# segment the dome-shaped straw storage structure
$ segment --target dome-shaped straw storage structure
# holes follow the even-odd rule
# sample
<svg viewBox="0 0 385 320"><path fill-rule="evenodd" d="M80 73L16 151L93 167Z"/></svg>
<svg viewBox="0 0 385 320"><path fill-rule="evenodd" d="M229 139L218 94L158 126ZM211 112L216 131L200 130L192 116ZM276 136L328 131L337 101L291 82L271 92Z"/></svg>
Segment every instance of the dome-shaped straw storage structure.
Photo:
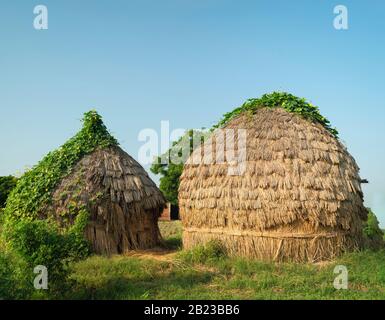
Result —
<svg viewBox="0 0 385 320"><path fill-rule="evenodd" d="M159 245L161 238L157 221L165 205L165 199L160 191L141 165L119 147L117 141L109 134L100 117L94 110L85 114L84 125L81 131L60 148L50 153L31 170L24 174L9 198L6 209L7 216L16 219L28 218L35 219L47 219L55 221L63 230L67 230L75 225L80 216L85 213L88 220L83 231L92 248L95 253L106 254L124 253L132 249L144 249Z"/></svg>
<svg viewBox="0 0 385 320"><path fill-rule="evenodd" d="M183 224L183 246L188 249L211 240L219 240L230 255L244 256L264 260L306 262L312 262L331 259L343 252L358 249L363 245L362 222L367 216L360 184L359 169L351 155L336 137L337 132L328 125L328 121L319 114L317 108L289 94L275 93L248 102L227 116L204 145L196 149L185 165L179 188L179 201L181 217ZM237 175L229 175L229 168L234 165L225 159L230 144L229 132L234 132L235 142L235 154L239 153L237 141L238 129L246 129L244 171ZM204 154L204 150L211 150L210 158L213 163L195 161L209 156ZM217 161L219 152L224 154L224 161ZM221 129L224 129L224 140L219 133Z"/></svg>
<svg viewBox="0 0 385 320"><path fill-rule="evenodd" d="M144 249L153 247L159 244L161 238L158 226L158 218L163 210L165 204L163 196L141 165L118 146L103 148L83 157L74 168L72 173L61 181L53 195L53 204L50 209L54 212L58 220L68 209L72 203L85 203L90 214L90 218L85 230L86 239L90 241L94 252L108 254L124 253L133 249Z"/></svg>

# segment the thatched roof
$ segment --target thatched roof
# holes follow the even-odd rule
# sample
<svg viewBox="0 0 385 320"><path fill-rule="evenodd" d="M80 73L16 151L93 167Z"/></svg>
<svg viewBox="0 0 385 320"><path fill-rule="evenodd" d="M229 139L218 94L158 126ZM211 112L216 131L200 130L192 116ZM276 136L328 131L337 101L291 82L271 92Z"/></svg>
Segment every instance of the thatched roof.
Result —
<svg viewBox="0 0 385 320"><path fill-rule="evenodd" d="M128 212L132 212L136 210L140 213L154 209L163 209L165 205L165 199L160 191L140 164L118 146L113 146L101 149L98 149L92 153L83 157L74 167L71 174L61 181L54 192L52 206L56 212L58 219L61 215L61 212L67 211L71 201L74 201L86 204L99 205L107 200L120 205L123 211Z"/></svg>
<svg viewBox="0 0 385 320"><path fill-rule="evenodd" d="M222 240L227 243L228 249L234 253L264 259L291 260L298 261L328 259L346 250L361 246L361 238L362 220L366 219L367 212L363 205L363 195L360 184L359 169L355 161L342 144L329 130L319 123L310 121L296 114L290 113L282 108L259 108L251 114L243 112L228 121L223 129L247 129L245 172L241 175L228 175L228 169L231 164L226 161L222 164L215 161L217 152L225 147L226 139L218 141L214 132L211 139L204 144L212 144L213 164L193 164L192 159L202 157L204 147L196 149L184 168L179 189L179 201L184 230L184 245L189 247L213 238Z"/></svg>

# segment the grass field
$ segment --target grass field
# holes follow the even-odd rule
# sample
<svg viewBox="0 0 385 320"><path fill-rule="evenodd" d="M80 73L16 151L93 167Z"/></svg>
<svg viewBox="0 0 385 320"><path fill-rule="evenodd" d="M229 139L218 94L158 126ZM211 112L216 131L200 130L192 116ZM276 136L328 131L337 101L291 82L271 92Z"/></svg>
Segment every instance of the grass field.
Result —
<svg viewBox="0 0 385 320"><path fill-rule="evenodd" d="M385 299L385 252L363 252L347 254L334 262L312 265L266 263L226 257L209 248L199 248L193 251L185 252L181 250L181 227L179 222L160 222L160 228L169 249L135 252L128 256L103 257L94 256L74 265L71 277L76 285L66 298L75 299ZM336 276L333 272L335 265L345 265L349 272L349 286L347 290L336 290L332 284Z"/></svg>

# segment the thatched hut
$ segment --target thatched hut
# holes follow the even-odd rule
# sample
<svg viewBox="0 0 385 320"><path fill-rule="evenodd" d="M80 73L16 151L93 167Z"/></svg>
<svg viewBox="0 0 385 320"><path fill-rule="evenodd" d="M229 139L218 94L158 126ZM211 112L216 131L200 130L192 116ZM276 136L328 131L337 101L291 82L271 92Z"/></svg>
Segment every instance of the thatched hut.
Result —
<svg viewBox="0 0 385 320"><path fill-rule="evenodd" d="M165 204L165 199L160 191L141 165L119 147L117 141L109 134L100 117L94 110L85 115L83 129L73 138L57 150L48 154L39 164L21 178L15 190L10 196L6 210L8 214L16 218L28 217L33 218L55 220L63 230L67 230L73 226L82 212L87 212L88 222L83 231L86 238L90 243L95 253L107 254L124 253L132 249L144 249L159 245L161 238L157 222Z"/></svg>
<svg viewBox="0 0 385 320"><path fill-rule="evenodd" d="M203 145L196 149L185 165L181 178L179 192L179 201L181 217L183 225L183 244L185 248L191 248L199 244L203 244L210 240L219 240L230 255L244 256L264 260L310 262L331 259L343 252L360 248L363 244L362 233L362 222L367 216L367 211L363 205L363 195L360 184L359 169L354 159L336 136L337 132L328 125L328 121L320 115L315 107L289 95L271 94L259 99L251 100L231 114ZM246 129L244 172L238 175L229 175L229 168L234 164L227 160L219 161L218 153L226 154L229 140L226 135L232 130L224 132L225 139L218 132L222 129L233 129L236 137L239 129ZM292 99L310 110L316 117L291 112ZM212 162L208 164L206 150L211 150ZM235 141L235 154L240 151ZM206 161L196 162L205 157Z"/></svg>
<svg viewBox="0 0 385 320"><path fill-rule="evenodd" d="M163 196L141 165L119 147L115 146L97 150L85 156L76 164L71 173L60 182L53 195L53 203L52 208L60 221L61 213L66 211L72 202L85 204L90 215L89 222L86 227L85 234L95 252L100 253L123 253L133 249L141 249L150 248L159 244L161 238L157 222L165 203Z"/></svg>

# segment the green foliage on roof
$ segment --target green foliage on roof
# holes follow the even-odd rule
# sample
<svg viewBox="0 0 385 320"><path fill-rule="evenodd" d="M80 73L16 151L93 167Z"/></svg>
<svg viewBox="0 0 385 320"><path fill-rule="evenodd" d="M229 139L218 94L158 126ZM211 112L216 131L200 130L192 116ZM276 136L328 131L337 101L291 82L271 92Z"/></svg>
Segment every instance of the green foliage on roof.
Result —
<svg viewBox="0 0 385 320"><path fill-rule="evenodd" d="M19 180L16 186L8 197L5 213L7 217L30 218L36 218L36 216L42 208L50 203L53 191L60 181L71 172L74 165L85 155L91 153L97 149L111 146L118 145L117 140L109 133L100 116L96 111L92 110L84 114L82 129L72 138L58 149L49 153L35 166L24 174Z"/></svg>
<svg viewBox="0 0 385 320"><path fill-rule="evenodd" d="M332 134L336 137L338 136L338 131L334 128L332 128L329 120L320 114L319 108L306 101L304 98L300 98L285 92L273 92L269 94L265 94L261 97L247 100L243 105L225 114L218 124L213 127L216 128L220 128L226 125L231 120L244 112L254 113L257 110L261 108L282 108L289 112L298 114L304 118L322 125Z"/></svg>

